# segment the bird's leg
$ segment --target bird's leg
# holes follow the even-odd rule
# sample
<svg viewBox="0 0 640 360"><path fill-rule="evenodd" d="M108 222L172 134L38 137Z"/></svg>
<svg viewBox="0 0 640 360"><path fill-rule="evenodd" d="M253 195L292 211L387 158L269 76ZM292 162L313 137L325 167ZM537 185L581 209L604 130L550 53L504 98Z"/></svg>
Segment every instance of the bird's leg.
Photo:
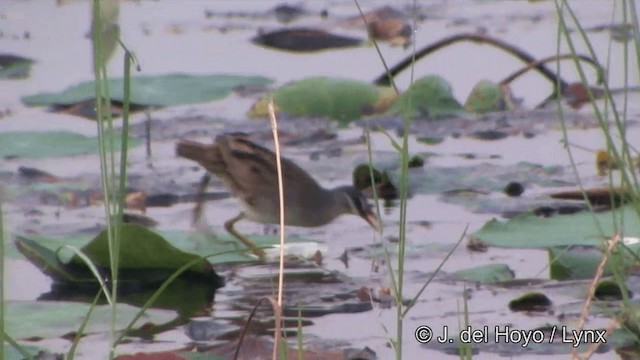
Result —
<svg viewBox="0 0 640 360"><path fill-rule="evenodd" d="M228 233L234 236L239 240L247 247L263 262L265 258L265 254L263 250L257 247L257 246L254 242L237 232L233 227L235 223L244 218L245 214L242 212L238 214L238 215L224 223L224 226Z"/></svg>
<svg viewBox="0 0 640 360"><path fill-rule="evenodd" d="M205 193L208 185L211 179L210 173L206 173L201 179L198 187L198 191L196 199L196 206L194 207L192 221L192 225L196 225L200 221L202 214L205 198Z"/></svg>

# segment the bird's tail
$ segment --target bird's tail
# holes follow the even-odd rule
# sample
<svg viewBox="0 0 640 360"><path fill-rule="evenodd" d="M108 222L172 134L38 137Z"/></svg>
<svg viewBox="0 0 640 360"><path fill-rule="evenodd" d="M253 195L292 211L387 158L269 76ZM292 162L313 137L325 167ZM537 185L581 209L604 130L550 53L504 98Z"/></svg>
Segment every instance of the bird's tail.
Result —
<svg viewBox="0 0 640 360"><path fill-rule="evenodd" d="M176 154L181 157L189 159L193 161L199 162L203 161L208 150L209 145L187 140L180 140L176 146Z"/></svg>
<svg viewBox="0 0 640 360"><path fill-rule="evenodd" d="M196 162L210 172L214 174L218 174L224 166L224 162L221 161L221 157L219 149L216 144L204 144L187 140L180 140L176 146L176 154L181 157L183 157Z"/></svg>

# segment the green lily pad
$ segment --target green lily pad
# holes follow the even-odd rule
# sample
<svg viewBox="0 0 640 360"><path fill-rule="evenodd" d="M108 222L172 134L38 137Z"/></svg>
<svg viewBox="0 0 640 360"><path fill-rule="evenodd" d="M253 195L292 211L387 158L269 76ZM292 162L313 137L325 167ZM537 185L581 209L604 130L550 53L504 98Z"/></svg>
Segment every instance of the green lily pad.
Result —
<svg viewBox="0 0 640 360"><path fill-rule="evenodd" d="M189 273L209 281L220 280L212 269L212 264L251 262L258 261L244 251L246 249L234 238L228 235L220 239L203 234L172 231L173 232L156 233L144 227L133 224L123 224L119 261L121 272L121 281L126 281L146 284L161 282L185 264L206 255L212 255L207 260L201 259L189 269ZM55 253L62 245L71 245L82 250L98 267L106 268L110 266L106 233L104 231L93 239L89 236L77 236L65 238L58 238L38 236L16 236L16 245L19 251L46 274L59 281L76 283L81 282L96 283L95 279L81 260L70 249ZM269 246L279 243L278 236L262 236L258 237L249 237L259 246ZM300 238L290 237L288 243L309 242Z"/></svg>
<svg viewBox="0 0 640 360"><path fill-rule="evenodd" d="M79 271L68 267L58 259L55 252L45 247L30 239L18 237L15 244L17 248L28 260L45 274L53 279L57 281L80 283L80 282L91 283L98 282L88 270L84 271Z"/></svg>
<svg viewBox="0 0 640 360"><path fill-rule="evenodd" d="M433 75L416 80L406 92L400 95L391 108L389 112L392 114L398 114L412 118L417 118L433 120L454 116L460 116L465 114L463 107L460 104L453 96L451 87L448 82L439 76Z"/></svg>
<svg viewBox="0 0 640 360"><path fill-rule="evenodd" d="M119 258L120 274L120 281L147 284L159 283L163 281L177 270L189 262L196 261L187 271L208 281L219 281L218 276L209 262L197 255L184 252L174 247L159 235L144 227L133 224L123 224L121 230L121 237ZM47 275L59 282L88 283L98 283L93 275L80 258L70 250L63 250L61 258L54 250L41 245L32 239L24 237L17 237L16 245L22 254ZM109 249L106 230L80 249L98 268L106 269L110 268Z"/></svg>
<svg viewBox="0 0 640 360"><path fill-rule="evenodd" d="M593 298L599 300L614 300L623 301L625 292L627 297L631 298L633 296L631 292L626 287L624 288L617 282L610 279L606 279L598 282L594 293Z"/></svg>
<svg viewBox="0 0 640 360"><path fill-rule="evenodd" d="M637 344L638 335L628 330L623 327L612 330L614 331L607 337L607 343L611 345L612 347L617 349L627 347L634 348Z"/></svg>
<svg viewBox="0 0 640 360"><path fill-rule="evenodd" d="M502 88L499 85L487 80L483 80L476 84L469 95L464 105L464 109L469 112L482 114L482 113L502 111L506 110L505 95Z"/></svg>
<svg viewBox="0 0 640 360"><path fill-rule="evenodd" d="M521 296L510 301L508 305L509 309L514 312L519 312L523 311L532 312L530 311L539 312L548 311L552 307L552 303L550 299L544 294L537 292L530 292Z"/></svg>
<svg viewBox="0 0 640 360"><path fill-rule="evenodd" d="M361 39L334 34L319 29L309 28L285 28L266 33L261 33L250 40L254 43L270 48L295 52L311 52L324 50L360 46L365 42Z"/></svg>
<svg viewBox="0 0 640 360"><path fill-rule="evenodd" d="M36 159L47 158L64 157L85 154L93 154L98 153L98 138L86 136L78 133L63 131L49 131L45 132L10 132L0 133L0 158L11 158L15 157ZM142 142L136 139L129 139L129 148L140 145ZM116 149L120 148L120 136L116 135L115 144Z"/></svg>
<svg viewBox="0 0 640 360"><path fill-rule="evenodd" d="M24 356L16 349L11 345L5 341L5 347L4 360L24 360ZM33 357L37 356L41 351L46 354L46 350L32 345L20 344L23 350L24 350L28 353Z"/></svg>
<svg viewBox="0 0 640 360"><path fill-rule="evenodd" d="M259 76L219 75L194 75L176 73L167 75L145 76L136 76L131 79L131 103L143 106L169 106L200 103L218 100L226 97L234 88L250 85L265 85L271 83L270 79ZM29 106L64 105L70 105L93 99L95 95L95 81L88 81L68 88L64 91L53 93L41 93L29 96L23 97L22 101ZM121 78L109 79L109 86L112 100L122 102L124 101L123 86L125 81Z"/></svg>
<svg viewBox="0 0 640 360"><path fill-rule="evenodd" d="M226 359L225 357L207 352L200 353L196 352L180 352L179 355L187 360L222 360Z"/></svg>
<svg viewBox="0 0 640 360"><path fill-rule="evenodd" d="M565 248L567 247L552 247L548 249L550 269L550 278L558 280L581 279L588 279L593 278L603 257L603 253L599 248L593 247ZM605 276L612 275L616 267L621 267L628 270L631 266L637 265L637 260L626 252L622 258L622 263L617 263L610 258L606 261L603 274ZM640 256L640 245L636 244L628 247L636 256Z"/></svg>
<svg viewBox="0 0 640 360"><path fill-rule="evenodd" d="M24 79L29 77L30 73L31 67L34 62L32 59L26 58L20 56L5 54L0 54L0 79Z"/></svg>
<svg viewBox="0 0 640 360"><path fill-rule="evenodd" d="M417 137L416 140L421 143L429 145L436 145L442 143L445 139L444 137L434 136L420 136L422 137Z"/></svg>
<svg viewBox="0 0 640 360"><path fill-rule="evenodd" d="M79 326L88 312L91 305L75 302L62 302L35 301L31 302L5 302L5 331L15 339L34 338L55 338L77 331ZM107 305L97 305L94 310L85 330L86 333L105 333L110 329L111 315L111 308ZM177 315L174 311L151 309L147 309L144 314L136 323L136 327L151 324L157 325L166 323L175 319ZM117 311L116 330L124 329L133 318L141 309L124 304L118 304Z"/></svg>
<svg viewBox="0 0 640 360"><path fill-rule="evenodd" d="M574 214L542 218L530 213L524 214L505 221L492 220L488 222L479 230L470 235L493 246L519 248L544 248L556 246L579 245L600 246L604 239L610 238L618 229L612 225L612 212L598 213L594 215L588 212L579 212ZM634 208L630 206L626 206L617 210L617 219L625 218L621 229L626 236L638 236L640 232L640 220ZM600 227L604 233L600 232Z"/></svg>
<svg viewBox="0 0 640 360"><path fill-rule="evenodd" d="M277 110L292 115L302 117L318 116L327 117L338 120L343 125L367 115L384 112L396 98L395 91L387 87L378 87L369 83L347 79L323 77L313 77L285 85L261 99L253 106L248 115L254 117L264 117L268 116L267 105L272 97Z"/></svg>
<svg viewBox="0 0 640 360"><path fill-rule="evenodd" d="M120 268L133 269L159 269L176 270L189 262L198 258L199 256L181 251L173 246L160 235L147 228L134 224L123 224L121 231L119 262ZM83 247L82 251L99 267L109 267L110 261L107 230L105 230L88 244ZM206 260L202 259L189 269L194 272L206 274L212 270ZM83 264L85 263L75 254L70 263Z"/></svg>
<svg viewBox="0 0 640 360"><path fill-rule="evenodd" d="M398 191L391 181L387 172L385 171L380 171L368 164L360 164L353 170L352 177L352 182L355 187L366 194L372 193L372 179L378 196L383 199L388 200L397 199L398 195ZM371 173L373 173L373 180L371 177Z"/></svg>
<svg viewBox="0 0 640 360"><path fill-rule="evenodd" d="M166 241L181 251L202 256L209 254L221 254L208 258L209 262L213 264L224 264L256 261L254 257L243 253L244 248L240 242L232 236L226 233L213 235L195 232L166 230L156 232ZM80 248L90 243L95 237L82 234L63 237L57 237L37 235L16 235L17 240L30 240L51 251L56 251L60 246L68 245ZM273 246L279 244L278 236L262 235L246 235L249 239L253 241L260 247ZM287 244L303 244L311 242L311 240L295 236L287 236ZM13 247L7 247L6 256L14 257L18 254ZM71 256L65 252L59 254L59 259L65 262L70 260Z"/></svg>
<svg viewBox="0 0 640 360"><path fill-rule="evenodd" d="M255 257L246 252L246 248L234 237L226 233L216 234L215 237L209 234L195 232L175 231L160 231L159 233L167 239L171 244L185 252L202 255L209 254L221 254L215 256L209 257L208 261L213 264L224 264L253 262L257 261ZM279 244L279 237L274 235L245 235L259 247L267 247ZM308 239L295 236L288 236L286 240L288 244L302 244L312 242Z"/></svg>
<svg viewBox="0 0 640 360"><path fill-rule="evenodd" d="M462 280L468 281L472 281L487 284L511 280L515 278L514 273L507 264L490 264L466 269L455 272L454 275Z"/></svg>

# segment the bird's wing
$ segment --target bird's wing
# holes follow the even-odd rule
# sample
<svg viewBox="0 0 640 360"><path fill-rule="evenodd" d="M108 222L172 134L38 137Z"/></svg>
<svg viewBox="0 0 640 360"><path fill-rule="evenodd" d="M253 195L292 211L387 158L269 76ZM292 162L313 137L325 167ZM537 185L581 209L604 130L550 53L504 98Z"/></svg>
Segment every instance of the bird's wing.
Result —
<svg viewBox="0 0 640 360"><path fill-rule="evenodd" d="M250 205L257 197L277 199L278 194L277 185L277 176L276 157L273 152L248 140L245 135L221 135L215 139L222 159L225 164L228 175L227 179L221 179L227 183L237 195ZM281 158L286 202L294 202L301 201L305 195L321 187L315 180L300 167L290 160L285 158ZM296 183L295 187L286 184Z"/></svg>

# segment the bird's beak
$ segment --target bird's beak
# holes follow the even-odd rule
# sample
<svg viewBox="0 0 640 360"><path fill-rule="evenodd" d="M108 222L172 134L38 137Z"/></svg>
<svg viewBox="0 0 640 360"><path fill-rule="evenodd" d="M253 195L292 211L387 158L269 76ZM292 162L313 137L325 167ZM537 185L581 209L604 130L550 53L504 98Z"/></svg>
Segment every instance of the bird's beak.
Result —
<svg viewBox="0 0 640 360"><path fill-rule="evenodd" d="M381 223L376 214L376 213L370 209L368 210L367 210L361 215L370 226L375 229L378 233L382 233L383 228Z"/></svg>

